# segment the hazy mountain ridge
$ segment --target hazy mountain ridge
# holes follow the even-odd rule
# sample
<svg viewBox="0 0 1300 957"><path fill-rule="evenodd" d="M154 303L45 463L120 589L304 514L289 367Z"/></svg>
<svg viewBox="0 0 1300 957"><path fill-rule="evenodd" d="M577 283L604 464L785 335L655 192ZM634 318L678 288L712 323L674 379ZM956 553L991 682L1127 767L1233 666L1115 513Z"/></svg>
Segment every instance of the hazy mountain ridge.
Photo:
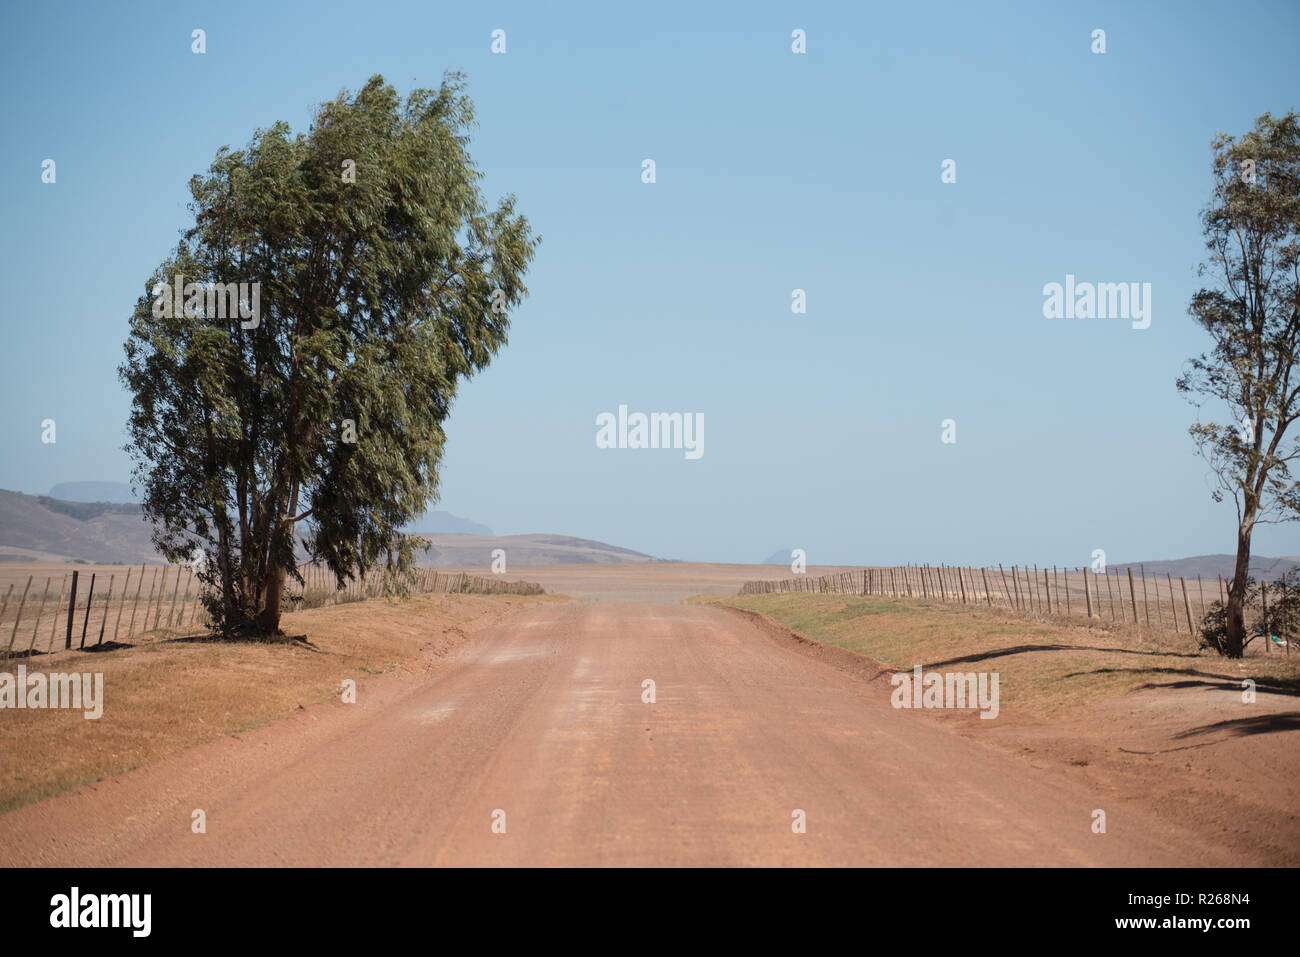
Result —
<svg viewBox="0 0 1300 957"><path fill-rule="evenodd" d="M138 501L128 483L105 481L81 481L55 484L48 493L49 498L67 502L131 504Z"/></svg>
<svg viewBox="0 0 1300 957"><path fill-rule="evenodd" d="M457 534L494 536L493 530L486 526L441 510L435 510L408 526L409 530L419 529L412 534L428 536L439 534Z"/></svg>
<svg viewBox="0 0 1300 957"><path fill-rule="evenodd" d="M123 563L156 562L160 560L151 542L151 527L144 519L139 506L116 503L76 503L0 490L0 558L11 560L80 560L105 563Z"/></svg>
<svg viewBox="0 0 1300 957"><path fill-rule="evenodd" d="M161 562L151 542L152 529L135 503L59 499L53 496L36 496L0 489L0 561L81 561L103 563ZM507 567L514 565L664 561L634 550L597 541L549 533L497 536L488 527L443 511L434 511L412 525L433 542L433 547L419 558L421 564L434 567L491 567L494 549L505 550ZM1131 566L1136 574L1144 565L1147 576L1195 579L1198 574L1206 581L1230 578L1236 561L1232 555L1221 554L1127 563L1110 562L1110 567L1124 573ZM1249 573L1257 579L1275 580L1292 568L1300 568L1300 556L1253 556ZM130 488L122 483L83 482L58 484L52 488L76 491L104 487ZM790 550L781 550L760 564L789 565Z"/></svg>
<svg viewBox="0 0 1300 957"><path fill-rule="evenodd" d="M1204 581L1214 581L1221 575L1226 582L1232 577L1235 566L1235 555L1215 554L1168 560L1153 560L1142 562L1107 562L1107 569L1125 574L1131 566L1136 577L1144 571L1148 578L1169 576L1174 579L1185 578L1193 581L1199 573ZM1256 579L1278 580L1291 568L1300 568L1300 556L1269 557L1252 555L1249 566L1249 574ZM789 550L780 550L757 564L789 566L792 560ZM873 563L835 566L852 569L877 566ZM1086 566L1081 564L1070 566L1072 570Z"/></svg>
<svg viewBox="0 0 1300 957"><path fill-rule="evenodd" d="M70 501L0 489L0 561L79 561L108 564L162 561L151 542L152 525L145 521L140 506L132 503ZM443 511L433 511L420 520L421 534L435 542L432 549L420 558L422 564L433 566L491 567L493 549L505 549L508 565L656 561L651 556L602 542L552 534L494 536L488 527ZM72 488L115 484L111 483L68 483L54 488Z"/></svg>
<svg viewBox="0 0 1300 957"><path fill-rule="evenodd" d="M434 546L418 560L421 565L433 567L491 567L495 549L504 550L507 569L516 565L627 562L652 562L660 559L628 549L596 541L551 534L536 534L493 537L487 536L447 534L431 535Z"/></svg>
<svg viewBox="0 0 1300 957"><path fill-rule="evenodd" d="M1220 576L1226 581L1232 577L1235 567L1235 556L1224 554L1197 556L1173 560L1162 560L1128 563L1110 563L1108 567L1126 573L1130 567L1136 576L1144 570L1148 577L1163 577L1167 575L1174 579L1182 578L1193 579L1199 574L1204 581L1215 580ZM1278 580L1289 570L1300 566L1300 557L1290 556L1272 558L1263 556L1251 556L1248 575L1257 579Z"/></svg>

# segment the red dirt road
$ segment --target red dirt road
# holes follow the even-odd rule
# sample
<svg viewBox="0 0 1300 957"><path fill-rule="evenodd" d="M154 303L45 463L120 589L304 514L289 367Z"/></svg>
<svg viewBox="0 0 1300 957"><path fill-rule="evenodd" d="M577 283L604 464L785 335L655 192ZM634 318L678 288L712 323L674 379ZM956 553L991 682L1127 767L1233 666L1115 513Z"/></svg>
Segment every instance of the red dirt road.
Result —
<svg viewBox="0 0 1300 957"><path fill-rule="evenodd" d="M448 656L359 684L357 704L329 702L248 733L200 745L138 770L0 816L0 865L306 865L1225 865L1249 863L1210 836L1182 831L1112 788L1098 789L953 730L929 713L890 708L888 681L854 678L741 615L715 607L612 603L535 606L475 636ZM1092 812L1099 807L1107 814L1107 834L1092 833ZM191 833L192 810L206 811L207 833ZM656 703L642 703L642 681L656 682ZM793 810L806 812L806 833L792 833ZM493 815L505 812L505 834L493 833Z"/></svg>

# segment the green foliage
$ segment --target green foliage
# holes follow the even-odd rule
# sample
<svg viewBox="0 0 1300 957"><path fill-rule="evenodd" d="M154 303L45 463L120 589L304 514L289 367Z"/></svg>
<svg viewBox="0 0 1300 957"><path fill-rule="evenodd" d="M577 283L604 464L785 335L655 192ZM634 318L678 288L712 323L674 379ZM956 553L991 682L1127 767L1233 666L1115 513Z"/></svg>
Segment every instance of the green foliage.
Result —
<svg viewBox="0 0 1300 957"><path fill-rule="evenodd" d="M1213 140L1213 194L1201 220L1209 256L1198 272L1213 281L1193 295L1188 313L1211 336L1212 351L1190 359L1176 386L1198 404L1211 399L1233 417L1230 422L1199 421L1188 431L1216 476L1215 501L1231 496L1237 508L1238 522L1236 573L1227 608L1225 655L1239 657L1244 646L1244 589L1253 530L1258 521L1288 521L1300 516L1300 484L1290 470L1300 451L1292 425L1300 413L1300 270L1300 119L1295 112L1276 119L1266 112L1240 139L1221 134Z"/></svg>
<svg viewBox="0 0 1300 957"><path fill-rule="evenodd" d="M410 566L414 545L397 531L436 497L444 427L459 382L485 367L507 339L509 309L527 295L523 279L537 242L511 196L489 209L478 188L481 175L467 153L473 110L459 74L447 74L439 90L415 90L404 101L377 75L352 97L345 93L320 107L308 133L293 135L284 122L256 132L244 150L220 149L208 172L190 182L195 224L150 278L133 314L120 375L133 396L129 444L157 545L174 561L188 559L197 544L207 558L200 577L215 588L212 611L224 630L275 631L284 577L298 578L294 556L298 522L306 549L342 581L381 562L395 573ZM154 283L171 284L178 273L185 283L260 282L260 323L154 309ZM354 424L356 442L346 441L345 419ZM348 181L346 160L355 163L355 182Z"/></svg>
<svg viewBox="0 0 1300 957"><path fill-rule="evenodd" d="M1257 637L1267 640L1269 635L1288 638L1295 634L1300 622L1300 569L1292 568L1282 577L1264 586L1252 577L1246 577L1242 586L1243 607L1250 612L1247 623L1251 636L1244 640L1243 648ZM1222 601L1214 601L1200 627L1199 638L1200 647L1212 649L1222 654L1228 654L1228 608Z"/></svg>
<svg viewBox="0 0 1300 957"><path fill-rule="evenodd" d="M1300 120L1295 113L1277 120L1266 114L1257 120L1255 129L1238 139L1221 134L1214 140L1214 193L1202 220L1210 257L1198 273L1212 275L1216 283L1195 293L1188 312L1213 338L1213 351L1190 360L1177 388L1224 401L1237 419L1227 424L1199 423L1190 430L1201 452L1214 464L1221 483L1215 499L1226 493L1264 508L1271 502L1292 513L1300 510L1297 486L1288 468L1296 453L1294 440L1283 443L1286 430L1296 416L1300 369L1294 364L1300 340L1300 160ZM1255 183L1245 181L1246 163L1254 163Z"/></svg>

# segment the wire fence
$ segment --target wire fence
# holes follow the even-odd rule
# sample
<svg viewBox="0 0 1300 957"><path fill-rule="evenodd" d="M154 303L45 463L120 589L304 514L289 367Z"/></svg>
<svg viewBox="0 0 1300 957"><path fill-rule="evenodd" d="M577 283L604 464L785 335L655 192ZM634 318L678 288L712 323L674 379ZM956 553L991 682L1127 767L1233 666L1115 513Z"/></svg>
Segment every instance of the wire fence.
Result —
<svg viewBox="0 0 1300 957"><path fill-rule="evenodd" d="M1206 584L1199 575L1189 584L1186 577L1148 576L1141 565L1136 576L1132 567L1097 570L1018 566L970 567L925 564L863 568L817 576L800 575L785 579L748 581L739 589L742 595L800 592L851 594L927 600L966 605L993 607L1032 617L1067 616L1108 619L1161 631L1198 634L1214 602L1225 602L1227 586L1221 576ZM1268 585L1260 589L1260 607L1248 609L1248 625L1254 617L1263 618L1267 611ZM1274 643L1290 654L1290 636L1271 637Z"/></svg>
<svg viewBox="0 0 1300 957"><path fill-rule="evenodd" d="M7 658L75 648L99 648L142 635L212 628L203 600L204 587L190 566L150 565L114 566L46 575L28 574L25 583L12 581L0 601L0 639ZM305 584L289 581L282 600L286 611L366 600L386 595L388 582L382 569L356 576L338 588L332 572L320 565L305 563L297 567ZM439 574L435 569L411 569L405 583L408 593L542 594L543 588L535 583L472 575L464 572Z"/></svg>

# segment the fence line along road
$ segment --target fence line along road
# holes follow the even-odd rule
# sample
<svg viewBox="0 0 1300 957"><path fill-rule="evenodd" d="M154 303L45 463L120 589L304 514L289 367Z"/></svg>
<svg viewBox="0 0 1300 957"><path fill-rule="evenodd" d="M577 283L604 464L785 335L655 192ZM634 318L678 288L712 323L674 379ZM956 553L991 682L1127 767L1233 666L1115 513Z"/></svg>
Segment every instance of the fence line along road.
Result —
<svg viewBox="0 0 1300 957"><path fill-rule="evenodd" d="M1206 585L1198 574L1190 589L1184 576L1176 583L1167 572L1163 583L1158 575L1149 579L1141 565L1139 576L1133 576L1131 567L1090 573L1089 567L1039 569L1026 566L968 567L925 564L863 568L818 576L798 575L792 578L748 581L739 590L742 595L802 592L848 594L917 599L997 608L1036 617L1056 615L1106 619L1190 635L1199 632L1207 614ZM1226 600L1226 585L1221 576L1209 583L1210 603ZM1260 613L1266 612L1268 588L1261 588Z"/></svg>
<svg viewBox="0 0 1300 957"><path fill-rule="evenodd" d="M142 635L207 629L212 626L203 603L203 589L190 566L140 564L138 568L75 569L58 579L51 573L42 583L37 575L29 575L21 590L12 583L0 601L0 636L6 658L73 649L94 648ZM379 598L386 594L382 569L354 578L337 588L332 573L322 565L306 563L298 566L306 587L289 581L284 598L286 611ZM539 584L457 572L440 574L435 569L411 569L405 583L410 594L457 593L537 595L545 591Z"/></svg>

